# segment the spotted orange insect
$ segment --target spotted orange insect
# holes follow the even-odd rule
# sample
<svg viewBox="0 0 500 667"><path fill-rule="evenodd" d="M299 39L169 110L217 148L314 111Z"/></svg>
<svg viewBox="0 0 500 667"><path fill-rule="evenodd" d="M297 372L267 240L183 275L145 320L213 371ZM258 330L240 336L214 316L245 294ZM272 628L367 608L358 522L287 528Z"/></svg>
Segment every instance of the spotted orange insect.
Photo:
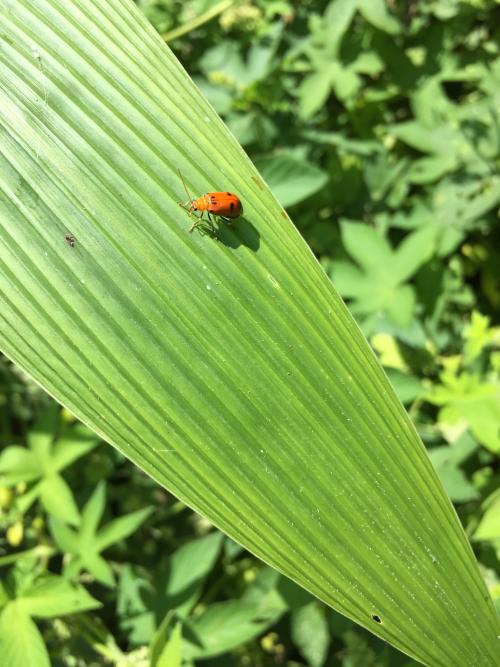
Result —
<svg viewBox="0 0 500 667"><path fill-rule="evenodd" d="M214 223L218 217L227 223L243 214L243 206L238 196L230 192L212 192L206 193L197 198L192 198L180 171L178 171L186 192L188 199L185 203L179 202L180 206L188 210L190 216L194 215L196 219L189 229L190 233L205 221L205 213L206 213L210 227L213 236L215 236L215 228Z"/></svg>

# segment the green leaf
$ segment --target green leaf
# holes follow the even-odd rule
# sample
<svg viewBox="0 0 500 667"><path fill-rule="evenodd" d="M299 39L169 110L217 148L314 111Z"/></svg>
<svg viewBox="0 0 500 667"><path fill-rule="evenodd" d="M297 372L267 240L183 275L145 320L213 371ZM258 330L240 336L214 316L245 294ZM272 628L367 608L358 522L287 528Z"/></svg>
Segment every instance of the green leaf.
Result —
<svg viewBox="0 0 500 667"><path fill-rule="evenodd" d="M120 628L126 635L133 645L142 645L152 642L151 638L155 632L159 616L168 614L168 609L164 609L162 604L165 598L158 582L156 575L154 582L147 580L144 575L140 576L130 565L120 566L120 572L117 595L118 601L117 606Z"/></svg>
<svg viewBox="0 0 500 667"><path fill-rule="evenodd" d="M407 177L410 182L418 184L424 184L431 183L439 179L445 174L454 170L457 165L454 155L445 154L424 158L414 161L408 172Z"/></svg>
<svg viewBox="0 0 500 667"><path fill-rule="evenodd" d="M121 517L110 522L99 531L95 543L96 547L100 550L104 550L114 543L124 539L136 531L138 527L142 525L147 517L151 514L154 508L147 507L128 514L128 515Z"/></svg>
<svg viewBox="0 0 500 667"><path fill-rule="evenodd" d="M82 568L86 569L96 580L109 587L114 587L115 581L112 568L99 554L91 552L92 553L85 553L78 558L78 567L75 566L75 570L74 573L69 569L65 571L66 575L76 577L78 571Z"/></svg>
<svg viewBox="0 0 500 667"><path fill-rule="evenodd" d="M465 180L458 178L454 181L450 179L445 179L438 184L433 193L433 214L434 222L439 224L445 232L451 233L451 239L440 239L440 254L445 255L451 252L464 236L464 230L475 222L500 202L500 177L493 176L486 179L469 178Z"/></svg>
<svg viewBox="0 0 500 667"><path fill-rule="evenodd" d="M200 69L208 75L213 74L224 75L225 83L240 86L248 86L265 77L271 65L275 49L275 44L264 45L260 43L255 43L250 46L246 63L242 60L240 45L229 40L225 40L205 52L199 62Z"/></svg>
<svg viewBox="0 0 500 667"><path fill-rule="evenodd" d="M293 593L298 591L301 598L301 604L311 600L311 596L288 579L285 578L275 570L269 567L264 567L258 574L256 578L247 588L241 598L243 601L256 603L259 607L259 619L269 618L274 621L287 611L290 605L290 598L293 598ZM291 592L282 584L284 582L291 587Z"/></svg>
<svg viewBox="0 0 500 667"><path fill-rule="evenodd" d="M0 3L2 42L0 57L0 348L73 412L164 486L253 552L329 604L409 654L432 666L496 665L498 621L462 529L412 425L359 330L305 243L232 137L143 16L130 0L18 0ZM230 227L221 222L215 239L187 231L191 220L178 203L184 196L178 168L194 194L227 188L240 196L246 213ZM289 201L301 201L327 183L327 174L301 162L290 187L280 181ZM389 156L366 178L380 199L407 166ZM218 651L263 628L250 612L240 620L226 616L231 642L217 641ZM73 248L64 239L69 232L77 239Z"/></svg>
<svg viewBox="0 0 500 667"><path fill-rule="evenodd" d="M500 494L497 489L485 502L486 509L473 535L473 539L479 541L487 541L500 539Z"/></svg>
<svg viewBox="0 0 500 667"><path fill-rule="evenodd" d="M430 452L430 457L451 500L456 503L461 503L470 501L478 498L479 494L475 488L467 479L464 472L458 466L456 462L450 459L450 447L446 446L432 449Z"/></svg>
<svg viewBox="0 0 500 667"><path fill-rule="evenodd" d="M332 79L330 66L329 66L314 72L306 77L301 84L299 88L299 94L300 104L299 102L300 116L304 119L308 119L324 105L332 90Z"/></svg>
<svg viewBox="0 0 500 667"><path fill-rule="evenodd" d="M436 229L434 226L428 226L413 233L406 237L398 247L391 268L394 273L394 279L398 282L404 281L414 275L418 268L419 268L432 257L435 249Z"/></svg>
<svg viewBox="0 0 500 667"><path fill-rule="evenodd" d="M82 425L72 428L71 435L63 437L52 447L52 443L59 418L59 409L56 405L43 414L28 434L27 438L31 449L14 446L6 448L0 455L0 472L3 485L12 485L21 482L29 482L41 478L41 482L31 488L29 492L20 497L17 504L21 512L26 511L39 495L47 512L77 526L79 519L78 512L71 491L62 477L56 473L87 452L97 444L98 438Z"/></svg>
<svg viewBox="0 0 500 667"><path fill-rule="evenodd" d="M301 588L288 578L281 576L278 581L277 590L282 599L284 604L291 609L296 609L308 603L313 599L310 593Z"/></svg>
<svg viewBox="0 0 500 667"><path fill-rule="evenodd" d="M0 580L0 610L2 609L8 604L11 599L10 595L7 592L4 584L2 580Z"/></svg>
<svg viewBox="0 0 500 667"><path fill-rule="evenodd" d="M334 63L332 66L331 79L334 90L339 100L346 102L355 95L362 85L362 78L351 68L342 67L339 63Z"/></svg>
<svg viewBox="0 0 500 667"><path fill-rule="evenodd" d="M257 165L262 176L266 181L276 197L284 207L289 207L307 198L323 187L327 181L327 175L319 168L290 154L285 153L258 160Z"/></svg>
<svg viewBox="0 0 500 667"><path fill-rule="evenodd" d="M377 314L384 310L393 323L404 330L410 324L415 304L415 292L413 286L400 284L415 273L418 268L432 256L435 248L436 227L427 227L408 235L394 252L382 234L367 225L344 221L341 226L343 243L347 251L364 270L364 274L345 262L335 262L331 269L332 278L343 296L356 299L351 306L352 311L360 315Z"/></svg>
<svg viewBox="0 0 500 667"><path fill-rule="evenodd" d="M20 608L16 602L12 602L5 607L0 615L0 654L2 658L2 667L50 667L50 660L42 637L35 624L25 612Z"/></svg>
<svg viewBox="0 0 500 667"><path fill-rule="evenodd" d="M356 155L367 156L383 151L381 144L372 140L366 140L352 139L348 138L342 134L334 132L323 132L316 130L306 130L300 135L309 141L321 144L329 144L338 148L339 152L343 152Z"/></svg>
<svg viewBox="0 0 500 667"><path fill-rule="evenodd" d="M324 15L325 24L327 37L333 51L335 53L339 50L341 42L351 23L356 11L356 6L357 2L353 0L331 0L328 5Z"/></svg>
<svg viewBox="0 0 500 667"><path fill-rule="evenodd" d="M67 577L76 577L81 568L86 568L96 579L109 586L114 586L114 578L111 566L98 554L115 542L127 537L139 527L151 512L152 508L145 508L116 519L110 522L100 529L98 528L105 506L105 483L101 482L87 502L82 512L82 516L78 533L66 527L57 520L57 515L53 510L49 525L54 538L60 548L75 557L66 565L65 572Z"/></svg>
<svg viewBox="0 0 500 667"><path fill-rule="evenodd" d="M426 153L447 155L450 151L450 147L457 141L458 133L449 126L429 127L417 121L408 121L391 127L392 133L398 138L417 150Z"/></svg>
<svg viewBox="0 0 500 667"><path fill-rule="evenodd" d="M26 492L18 497L16 504L17 508L22 514L26 512L29 508L37 499L40 493L41 486L42 482L36 484L32 487Z"/></svg>
<svg viewBox="0 0 500 667"><path fill-rule="evenodd" d="M56 576L47 576L37 580L30 588L23 591L22 597L18 598L16 603L26 614L41 618L51 618L93 609L100 607L100 603L91 596L83 587L72 584L62 577Z"/></svg>
<svg viewBox="0 0 500 667"><path fill-rule="evenodd" d="M232 113L228 115L227 122L229 128L242 145L246 145L256 142L265 145L272 145L274 142L278 133L278 129L276 123L267 116L263 116L257 112L250 112L248 113Z"/></svg>
<svg viewBox="0 0 500 667"><path fill-rule="evenodd" d="M153 663L153 667L181 667L182 655L182 626L179 621L174 627L169 639L162 651L158 659Z"/></svg>
<svg viewBox="0 0 500 667"><path fill-rule="evenodd" d="M95 434L82 424L78 424L67 430L54 444L52 455L54 470L58 472L65 468L82 456L86 454L94 448L95 448L99 441Z"/></svg>
<svg viewBox="0 0 500 667"><path fill-rule="evenodd" d="M58 427L59 419L59 408L56 404L52 403L44 413L42 413L28 433L28 444L30 448L36 456L40 465L45 465L49 458L53 440Z"/></svg>
<svg viewBox="0 0 500 667"><path fill-rule="evenodd" d="M199 539L191 541L177 549L169 558L165 567L161 567L154 580L141 578L128 568L122 569L119 586L119 602L120 616L123 620L123 626L128 636L132 635L136 643L143 643L149 640L157 621L157 617L174 609L177 617L187 616L199 599L205 577L212 569L220 550L222 535L218 531ZM144 600L148 601L147 607Z"/></svg>
<svg viewBox="0 0 500 667"><path fill-rule="evenodd" d="M346 250L366 272L372 271L380 273L385 271L387 262L391 260L392 254L390 245L385 238L373 228L358 222L341 221L342 242Z"/></svg>
<svg viewBox="0 0 500 667"><path fill-rule="evenodd" d="M80 518L77 507L70 488L63 478L58 473L46 476L40 484L38 488L40 499L46 511L53 516L70 524L75 526L79 524Z"/></svg>
<svg viewBox="0 0 500 667"><path fill-rule="evenodd" d="M105 509L106 487L105 482L101 481L97 486L82 511L81 520L80 536L79 538L81 547L86 548L94 541L97 529Z"/></svg>
<svg viewBox="0 0 500 667"><path fill-rule="evenodd" d="M224 40L219 44L212 48L207 50L200 59L199 64L201 71L208 75L215 72L224 74L228 83L234 83L246 76L245 67L237 42L229 40Z"/></svg>
<svg viewBox="0 0 500 667"><path fill-rule="evenodd" d="M49 526L51 534L59 549L67 554L77 553L78 545L78 536L75 531L61 521L56 519L52 515L49 518Z"/></svg>
<svg viewBox="0 0 500 667"><path fill-rule="evenodd" d="M176 615L174 610L169 610L165 615L163 619L159 625L150 642L149 649L149 655L151 667L156 667L158 660L172 633L172 627L176 621Z"/></svg>
<svg viewBox="0 0 500 667"><path fill-rule="evenodd" d="M384 197L396 183L403 183L402 178L408 168L408 159L397 159L392 155L382 152L374 155L365 162L364 169L364 176L366 184L370 191L372 198L376 201L381 201Z"/></svg>
<svg viewBox="0 0 500 667"><path fill-rule="evenodd" d="M363 272L359 270L356 266L349 262L343 261L337 261L334 265L330 267L330 272L333 280L337 288L344 298L348 298L361 297L364 293L365 288Z"/></svg>
<svg viewBox="0 0 500 667"><path fill-rule="evenodd" d="M17 446L11 446L4 449L0 455L0 472L2 484L9 486L14 485L20 482L29 482L39 477L40 473L39 464L33 452L23 447Z"/></svg>
<svg viewBox="0 0 500 667"><path fill-rule="evenodd" d="M500 452L500 382L494 379L491 381L483 380L477 375L464 372L458 375L443 373L441 377L443 385L435 387L426 397L429 402L438 405L443 406L439 413L439 424L443 427L462 423L469 428L478 441L495 453Z"/></svg>
<svg viewBox="0 0 500 667"><path fill-rule="evenodd" d="M260 620L258 604L241 601L230 601L223 603L218 603L210 606L194 621L186 625L187 630L184 634L184 646L183 657L187 659L197 659L213 657L229 651L261 634L272 622L268 619Z"/></svg>
<svg viewBox="0 0 500 667"><path fill-rule="evenodd" d="M367 21L377 28L393 35L400 33L400 26L398 22L394 17L390 15L387 9L387 3L383 0L356 0L359 10Z"/></svg>
<svg viewBox="0 0 500 667"><path fill-rule="evenodd" d="M482 315L476 311L473 310L470 324L464 331L465 344L464 351L464 363L469 364L481 354L484 349L488 346L496 343L500 343L500 327L490 327L490 318Z"/></svg>
<svg viewBox="0 0 500 667"><path fill-rule="evenodd" d="M410 324L415 304L415 292L411 285L403 285L398 287L388 296L386 310L389 317L397 326L404 328Z"/></svg>
<svg viewBox="0 0 500 667"><path fill-rule="evenodd" d="M170 608L176 608L179 613L187 613L198 597L198 588L202 581L211 570L219 554L223 535L217 532L199 539L194 540L179 548L171 557L168 564L168 580L164 595L166 595L165 604Z"/></svg>
<svg viewBox="0 0 500 667"><path fill-rule="evenodd" d="M330 642L330 636L328 626L323 609L315 602L311 603L293 612L291 622L291 630L293 642L299 649L301 653L306 659L308 664L312 667L322 667L326 659Z"/></svg>
<svg viewBox="0 0 500 667"><path fill-rule="evenodd" d="M0 557L0 567L16 563L24 559L32 559L33 557L37 557L41 559L47 559L55 553L55 548L46 544L42 543L37 546L27 550L10 553L4 556ZM3 597L4 591L0 584L0 609L6 601Z"/></svg>
<svg viewBox="0 0 500 667"><path fill-rule="evenodd" d="M365 51L360 53L352 64L352 69L356 72L366 74L374 77L385 69L383 61L378 54L373 51ZM383 150L381 145L374 141L366 143L371 143L378 147L374 150Z"/></svg>
<svg viewBox="0 0 500 667"><path fill-rule="evenodd" d="M411 402L421 395L422 391L421 381L414 376L406 374L396 369L385 369L389 379L402 403L406 404Z"/></svg>
<svg viewBox="0 0 500 667"><path fill-rule="evenodd" d="M352 629L342 633L342 638L345 644L345 648L342 652L343 656L342 667L385 667L385 662L380 662L377 658L375 650L370 646L366 637L360 633Z"/></svg>
<svg viewBox="0 0 500 667"><path fill-rule="evenodd" d="M69 580L74 580L78 578L81 571L85 566L82 559L78 554L69 560L65 561L63 569L64 577ZM105 579L108 586L112 585L110 582L114 583L114 579L109 567L106 567L105 576L101 580ZM88 554L87 559L92 563L93 561L93 554Z"/></svg>

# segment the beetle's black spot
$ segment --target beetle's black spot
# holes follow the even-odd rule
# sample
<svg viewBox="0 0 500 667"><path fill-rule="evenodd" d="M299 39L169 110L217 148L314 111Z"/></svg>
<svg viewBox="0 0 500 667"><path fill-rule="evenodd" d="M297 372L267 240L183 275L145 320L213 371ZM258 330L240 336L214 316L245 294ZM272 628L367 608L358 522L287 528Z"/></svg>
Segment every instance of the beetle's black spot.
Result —
<svg viewBox="0 0 500 667"><path fill-rule="evenodd" d="M230 206L230 211L233 212L234 208L235 204L234 206L234 202L231 201Z"/></svg>
<svg viewBox="0 0 500 667"><path fill-rule="evenodd" d="M232 196L230 192L226 192L226 193L228 196Z"/></svg>
<svg viewBox="0 0 500 667"><path fill-rule="evenodd" d="M381 618L377 615L372 615L372 620L379 624L382 623Z"/></svg>

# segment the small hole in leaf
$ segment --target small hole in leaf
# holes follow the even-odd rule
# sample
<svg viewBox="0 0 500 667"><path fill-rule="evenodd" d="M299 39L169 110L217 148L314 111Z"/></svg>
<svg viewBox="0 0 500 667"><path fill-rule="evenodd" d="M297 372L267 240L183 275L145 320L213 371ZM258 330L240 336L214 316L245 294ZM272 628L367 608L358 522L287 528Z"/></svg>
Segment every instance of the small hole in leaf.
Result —
<svg viewBox="0 0 500 667"><path fill-rule="evenodd" d="M382 623L381 618L377 615L372 615L372 620L379 624Z"/></svg>

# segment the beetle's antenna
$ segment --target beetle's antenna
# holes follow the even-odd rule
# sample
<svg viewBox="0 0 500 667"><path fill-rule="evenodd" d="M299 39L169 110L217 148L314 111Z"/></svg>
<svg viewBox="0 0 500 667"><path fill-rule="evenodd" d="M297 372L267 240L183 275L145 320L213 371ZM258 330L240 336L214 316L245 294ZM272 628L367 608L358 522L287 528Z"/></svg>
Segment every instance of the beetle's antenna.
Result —
<svg viewBox="0 0 500 667"><path fill-rule="evenodd" d="M185 181L179 168L178 171L178 172L184 187L186 193L188 197L188 201L192 201L192 198L189 192Z"/></svg>

